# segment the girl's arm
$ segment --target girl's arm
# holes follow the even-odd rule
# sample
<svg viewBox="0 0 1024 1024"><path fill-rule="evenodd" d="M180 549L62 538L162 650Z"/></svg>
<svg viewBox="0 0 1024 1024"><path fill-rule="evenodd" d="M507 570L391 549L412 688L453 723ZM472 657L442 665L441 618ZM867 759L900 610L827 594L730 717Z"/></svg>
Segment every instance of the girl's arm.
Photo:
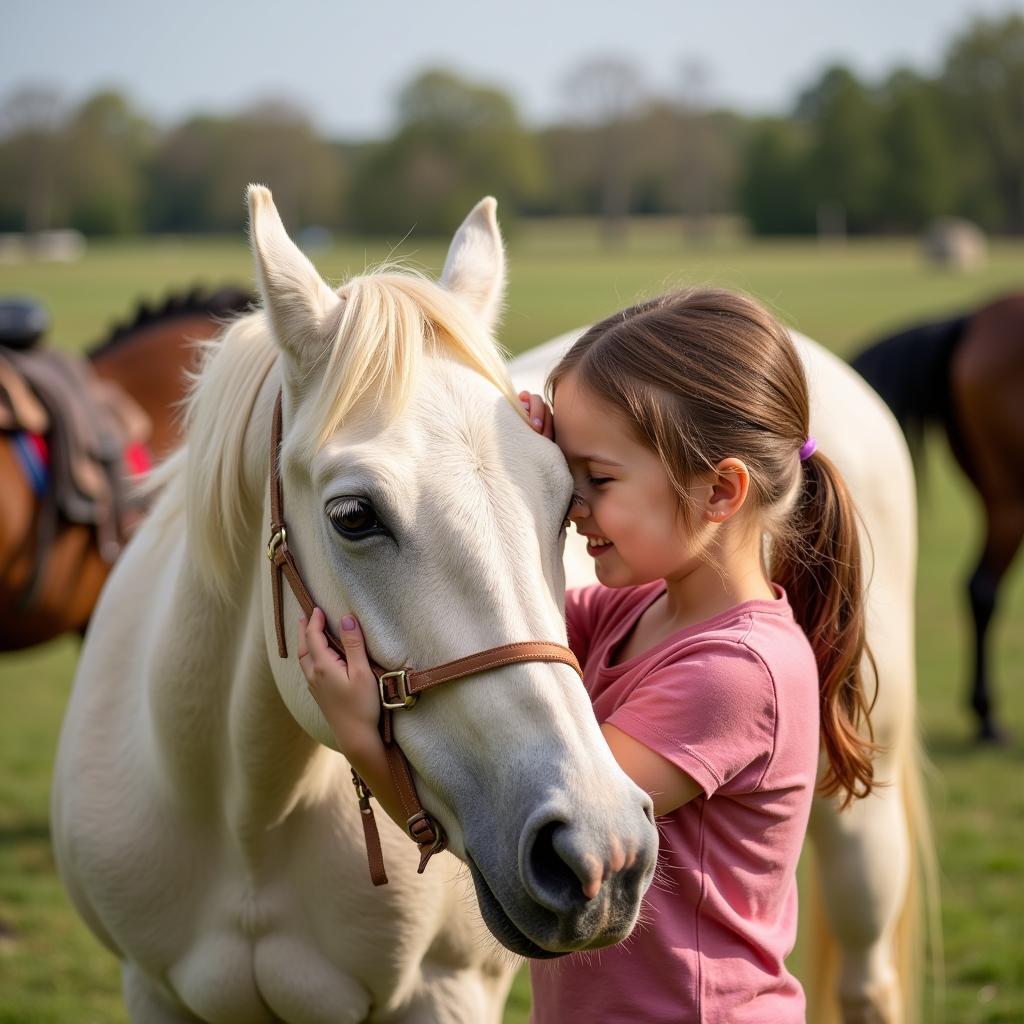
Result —
<svg viewBox="0 0 1024 1024"><path fill-rule="evenodd" d="M345 661L329 646L324 635L325 617L320 608L315 608L309 621L303 617L299 619L298 658L310 691L335 735L339 749L362 778L385 812L405 830L406 818L400 799L392 781L378 727L380 704L376 680L369 665L361 629L354 616L344 616L340 623L339 636L345 651Z"/></svg>
<svg viewBox="0 0 1024 1024"><path fill-rule="evenodd" d="M320 707L337 740L339 749L366 783L381 806L404 830L406 826L406 816L391 778L377 725L380 709L376 681L370 668L360 627L353 616L341 619L339 634L346 656L344 662L328 644L324 635L325 619L322 611L317 607L308 622L302 617L299 622L298 658L312 695ZM600 728L619 765L631 779L653 797L655 815L667 814L699 795L701 789L693 779L677 767L615 726L607 724Z"/></svg>
<svg viewBox="0 0 1024 1024"><path fill-rule="evenodd" d="M613 725L603 724L601 729L607 743L618 764L632 780L652 797L656 817L670 813L699 795L703 790L689 775L660 755Z"/></svg>

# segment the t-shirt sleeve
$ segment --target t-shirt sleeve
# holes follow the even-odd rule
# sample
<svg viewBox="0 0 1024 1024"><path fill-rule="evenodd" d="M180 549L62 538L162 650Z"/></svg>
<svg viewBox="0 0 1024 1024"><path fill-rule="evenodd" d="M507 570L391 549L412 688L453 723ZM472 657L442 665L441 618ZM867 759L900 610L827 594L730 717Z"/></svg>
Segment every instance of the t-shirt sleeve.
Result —
<svg viewBox="0 0 1024 1024"><path fill-rule="evenodd" d="M581 666L585 668L586 662L599 613L603 588L599 585L568 589L565 596L565 615L569 646L577 658Z"/></svg>
<svg viewBox="0 0 1024 1024"><path fill-rule="evenodd" d="M774 749L776 710L774 681L764 661L744 643L728 640L711 640L694 648L681 660L653 670L636 686L625 701L605 720L674 764L692 778L709 797L751 767L755 781L760 779Z"/></svg>

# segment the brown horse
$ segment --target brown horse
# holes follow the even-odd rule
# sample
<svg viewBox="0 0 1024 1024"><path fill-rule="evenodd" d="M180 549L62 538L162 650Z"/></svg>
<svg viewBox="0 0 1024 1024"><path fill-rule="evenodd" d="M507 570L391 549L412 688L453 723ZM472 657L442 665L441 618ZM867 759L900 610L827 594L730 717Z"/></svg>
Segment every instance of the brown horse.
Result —
<svg viewBox="0 0 1024 1024"><path fill-rule="evenodd" d="M987 633L996 608L999 586L1024 537L1024 295L1007 295L966 315L917 325L877 342L854 359L853 365L888 403L907 434L912 450L919 450L925 425L931 421L943 427L955 458L981 497L985 511L985 536L981 554L967 586L975 631L974 675L969 702L977 717L979 739L999 742L1005 735L995 717L988 670Z"/></svg>
<svg viewBox="0 0 1024 1024"><path fill-rule="evenodd" d="M36 493L12 437L0 436L0 651L22 649L70 631L83 632L111 566L101 549L96 528L55 518L52 531L40 531L40 517L46 515L46 494ZM179 440L178 406L186 392L189 372L196 369L200 342L219 333L225 320L245 310L250 304L250 295L232 287L207 295L172 296L156 310L141 304L133 321L115 328L107 338L87 353L88 366L95 375L120 387L150 419L149 456L155 461L166 455ZM43 532L51 532L45 559L37 563Z"/></svg>

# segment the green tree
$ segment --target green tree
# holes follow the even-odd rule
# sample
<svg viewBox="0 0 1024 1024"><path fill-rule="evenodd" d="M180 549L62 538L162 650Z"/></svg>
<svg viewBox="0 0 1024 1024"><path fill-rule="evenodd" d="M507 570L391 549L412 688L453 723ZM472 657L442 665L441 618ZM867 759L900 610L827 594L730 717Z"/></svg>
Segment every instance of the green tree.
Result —
<svg viewBox="0 0 1024 1024"><path fill-rule="evenodd" d="M145 164L155 143L155 128L118 92L104 91L89 98L74 111L64 128L62 186L71 225L88 234L123 234L137 232L142 225L145 188Z"/></svg>
<svg viewBox="0 0 1024 1024"><path fill-rule="evenodd" d="M882 90L879 135L883 160L879 186L878 209L880 225L890 229L918 230L934 217L952 211L956 193L955 153L950 141L934 83L912 72L901 70L892 75Z"/></svg>
<svg viewBox="0 0 1024 1024"><path fill-rule="evenodd" d="M636 128L644 97L644 89L640 71L628 61L612 54L587 59L570 73L564 84L564 89L574 108L576 121L590 127L597 146L597 158L593 165L599 177L603 237L608 244L617 244L624 240L627 216L631 208L631 193L637 170L636 153Z"/></svg>
<svg viewBox="0 0 1024 1024"><path fill-rule="evenodd" d="M252 181L270 186L282 216L292 229L311 224L334 226L340 223L344 189L343 170L339 152L320 138L302 111L282 102L256 104L234 118L193 117L165 137L154 162L149 205L150 226L157 230L192 231L236 231L242 228L246 216L243 199L246 185Z"/></svg>
<svg viewBox="0 0 1024 1024"><path fill-rule="evenodd" d="M447 71L432 70L422 73L405 86L398 98L399 130L391 140L368 149L353 179L350 219L356 228L370 232L406 232L414 228L425 234L445 234L456 228L472 205L486 194L494 194L504 208L503 223L508 224L514 211L540 194L543 178L539 149L534 138L521 126L513 101L497 88L470 83Z"/></svg>
<svg viewBox="0 0 1024 1024"><path fill-rule="evenodd" d="M962 153L962 204L967 212L980 216L991 227L1024 232L1024 15L1014 14L1001 18L977 20L949 46L941 81L950 104L958 152Z"/></svg>
<svg viewBox="0 0 1024 1024"><path fill-rule="evenodd" d="M543 196L534 206L534 212L565 216L599 216L602 211L602 183L599 167L600 140L591 126L576 124L559 124L542 130L537 136L547 173L547 187Z"/></svg>
<svg viewBox="0 0 1024 1024"><path fill-rule="evenodd" d="M825 72L817 84L803 94L798 102L797 117L808 124L811 140L808 162L808 188L819 209L832 209L841 212L849 229L855 232L869 230L877 225L877 203L883 168L879 136L878 108L871 94L849 69L836 65Z"/></svg>
<svg viewBox="0 0 1024 1024"><path fill-rule="evenodd" d="M5 97L0 109L0 230L35 232L64 224L65 213L60 180L63 161L62 129L64 118L63 105L57 91L46 86L27 85L17 89Z"/></svg>
<svg viewBox="0 0 1024 1024"><path fill-rule="evenodd" d="M809 144L805 127L787 118L763 119L754 126L745 149L737 193L739 207L757 234L795 234L812 233L815 228L816 204L807 185Z"/></svg>

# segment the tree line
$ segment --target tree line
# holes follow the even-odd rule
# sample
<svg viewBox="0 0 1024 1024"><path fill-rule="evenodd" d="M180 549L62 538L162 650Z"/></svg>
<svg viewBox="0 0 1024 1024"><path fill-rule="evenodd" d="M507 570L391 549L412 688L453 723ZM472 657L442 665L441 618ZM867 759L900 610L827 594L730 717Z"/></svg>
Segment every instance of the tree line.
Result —
<svg viewBox="0 0 1024 1024"><path fill-rule="evenodd" d="M592 59L574 70L564 84L570 112L561 123L532 131L524 125L512 96L438 68L417 74L398 95L395 134L374 143L324 139L303 110L281 101L257 103L232 116L196 115L168 128L158 127L119 92L102 91L69 110L45 88L22 88L0 101L0 231L33 231L69 225L91 235L237 231L245 220L240 195L250 179L269 184L287 223L371 233L450 232L476 199L487 193L498 196L506 225L519 216L599 216L614 238L631 215L678 215L696 229L723 215L740 214L758 234L905 232L918 230L938 215L962 215L995 232L1024 232L1024 17L1015 15L971 21L951 42L934 76L898 67L879 82L866 82L847 66L828 67L799 95L788 114L757 118L710 105L694 83L673 99L647 95L638 68L618 58Z"/></svg>

